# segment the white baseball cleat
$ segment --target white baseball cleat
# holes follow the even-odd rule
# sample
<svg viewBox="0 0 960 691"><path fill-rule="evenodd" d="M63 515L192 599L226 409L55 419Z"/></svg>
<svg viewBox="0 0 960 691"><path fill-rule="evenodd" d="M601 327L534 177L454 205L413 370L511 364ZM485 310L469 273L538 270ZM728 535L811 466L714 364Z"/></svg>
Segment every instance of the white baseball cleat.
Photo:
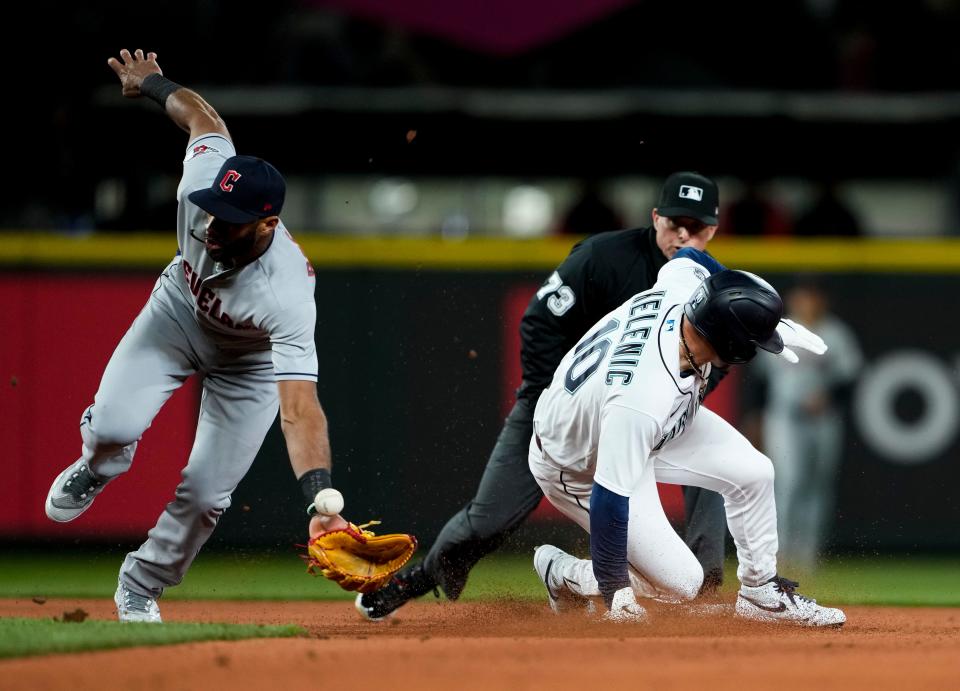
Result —
<svg viewBox="0 0 960 691"><path fill-rule="evenodd" d="M91 471L83 459L79 459L60 473L52 484L47 496L45 507L48 518L58 522L68 522L78 517L92 505L94 499L103 489L108 481L96 477Z"/></svg>
<svg viewBox="0 0 960 691"><path fill-rule="evenodd" d="M546 589L551 610L556 614L580 608L592 613L595 604L588 598L572 591L566 581L560 574L558 567L564 560L575 560L573 556L552 545L542 545L536 548L533 561L535 570Z"/></svg>
<svg viewBox="0 0 960 691"><path fill-rule="evenodd" d="M796 592L799 583L775 575L769 582L757 587L741 585L735 608L735 616L756 621L786 623L803 626L816 627L841 627L847 619L841 609L820 606L815 601Z"/></svg>
<svg viewBox="0 0 960 691"><path fill-rule="evenodd" d="M120 582L118 582L118 587L116 591L114 600L117 608L118 618L122 622L137 622L162 623L159 608L154 598L133 593Z"/></svg>

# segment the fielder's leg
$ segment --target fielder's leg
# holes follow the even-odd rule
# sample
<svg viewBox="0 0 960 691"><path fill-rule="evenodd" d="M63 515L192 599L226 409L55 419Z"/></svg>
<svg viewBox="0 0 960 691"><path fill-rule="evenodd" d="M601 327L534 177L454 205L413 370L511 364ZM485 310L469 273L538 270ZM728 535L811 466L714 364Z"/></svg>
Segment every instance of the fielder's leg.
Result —
<svg viewBox="0 0 960 691"><path fill-rule="evenodd" d="M196 370L197 356L176 322L176 309L154 293L121 340L106 366L93 404L86 409L81 419L82 456L56 478L47 496L46 511L49 518L61 522L73 520L89 507L108 482L127 471L131 466L138 441L159 410L172 394Z"/></svg>
<svg viewBox="0 0 960 691"><path fill-rule="evenodd" d="M279 409L277 387L268 353L268 361L243 371L224 366L213 369L204 380L201 408L194 445L173 500L167 506L139 549L127 555L120 572L120 582L132 591L158 598L166 587L179 584L203 545L211 535L222 513L230 506L232 494L249 469Z"/></svg>

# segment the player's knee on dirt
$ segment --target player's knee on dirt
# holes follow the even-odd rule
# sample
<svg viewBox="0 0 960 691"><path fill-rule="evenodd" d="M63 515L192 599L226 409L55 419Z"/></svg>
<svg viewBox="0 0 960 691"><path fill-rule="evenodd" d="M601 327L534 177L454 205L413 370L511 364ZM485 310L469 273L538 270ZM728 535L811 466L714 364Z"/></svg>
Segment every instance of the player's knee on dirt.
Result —
<svg viewBox="0 0 960 691"><path fill-rule="evenodd" d="M630 574L631 586L638 597L655 599L672 602L683 602L695 599L699 593L703 583L704 575L702 567L696 561L682 567L678 564L676 569L665 578L666 574L662 574L655 585L643 575L631 569Z"/></svg>
<svg viewBox="0 0 960 691"><path fill-rule="evenodd" d="M703 582L704 574L701 566L697 563L696 568L690 568L679 574L677 580L672 584L671 595L680 601L687 601L695 599L699 593Z"/></svg>

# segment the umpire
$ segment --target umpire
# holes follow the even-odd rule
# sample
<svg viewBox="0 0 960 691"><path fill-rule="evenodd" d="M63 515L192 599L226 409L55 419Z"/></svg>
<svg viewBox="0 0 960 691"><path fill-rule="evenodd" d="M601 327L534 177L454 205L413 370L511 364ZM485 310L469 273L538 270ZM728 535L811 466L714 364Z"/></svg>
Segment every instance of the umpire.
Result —
<svg viewBox="0 0 960 691"><path fill-rule="evenodd" d="M548 386L561 359L598 320L634 295L652 287L662 266L683 246L703 250L717 231L719 200L717 185L710 179L695 172L678 172L667 177L652 215L653 226L598 234L577 244L531 299L520 324L523 380L514 407L508 415L487 464L475 497L448 521L423 561L397 575L383 589L357 597L356 604L362 615L371 620L381 619L408 602L440 586L448 598L456 601L465 586L469 572L481 558L498 548L537 506L543 495L527 464L534 409L541 392ZM705 573L704 586L714 588L721 583L726 523L722 497L716 492L685 486L686 542L701 564ZM724 374L718 372L708 389L708 393Z"/></svg>

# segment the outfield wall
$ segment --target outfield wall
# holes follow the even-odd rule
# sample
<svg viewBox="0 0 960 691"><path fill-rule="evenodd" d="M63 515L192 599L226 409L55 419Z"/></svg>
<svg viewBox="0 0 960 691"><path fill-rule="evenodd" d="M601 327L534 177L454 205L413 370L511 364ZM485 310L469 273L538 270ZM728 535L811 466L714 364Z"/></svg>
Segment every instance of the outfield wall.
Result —
<svg viewBox="0 0 960 691"><path fill-rule="evenodd" d="M344 489L353 519L380 518L393 528L411 529L429 543L446 517L470 498L518 381L516 324L528 299L544 275L564 257L573 239L519 242L486 239L452 244L434 240L348 240L311 237L301 243L317 269L319 394L330 419L337 485ZM835 537L836 545L857 550L958 547L960 403L957 370L960 335L949 308L960 291L960 244L952 242L727 241L716 241L711 250L727 265L760 271L780 288L788 288L797 270L822 272L837 311L856 329L868 359L848 428ZM6 440L0 514L0 538L124 539L143 535L169 498L190 445L198 393L195 383L177 393L144 437L132 472L115 483L79 522L61 526L47 521L41 508L49 480L80 451L77 424L115 344L146 299L157 273L177 248L167 236L65 238L8 234L0 247L0 300L6 335L0 342L0 423ZM215 538L229 544L273 545L302 539L302 508L276 425L249 475L240 486ZM726 382L709 404L736 420L738 381ZM676 510L676 496L666 494L668 509Z"/></svg>

